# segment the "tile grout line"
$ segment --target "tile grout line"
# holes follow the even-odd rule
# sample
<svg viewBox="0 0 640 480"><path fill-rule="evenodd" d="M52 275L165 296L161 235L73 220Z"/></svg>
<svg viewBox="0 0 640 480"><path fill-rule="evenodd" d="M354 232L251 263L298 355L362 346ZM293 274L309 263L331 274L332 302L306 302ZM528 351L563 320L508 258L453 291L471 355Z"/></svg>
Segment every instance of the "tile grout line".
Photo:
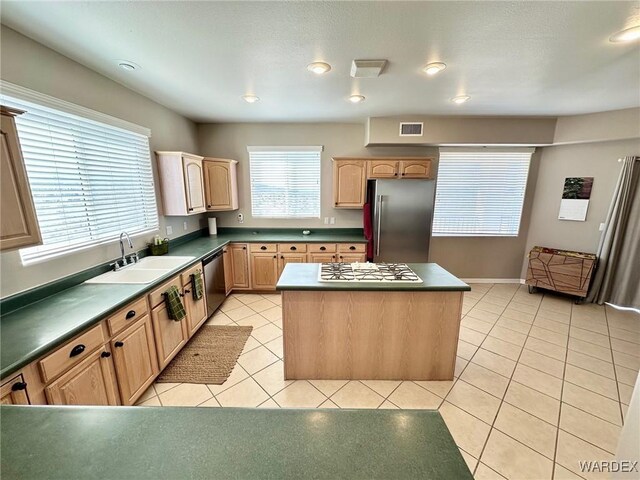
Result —
<svg viewBox="0 0 640 480"><path fill-rule="evenodd" d="M620 393L620 387L617 378L617 373L614 355L613 354L613 346L611 342L610 330L609 325L608 315L606 306L603 306L604 310L605 318L609 340L611 354L611 358L613 366L614 378L616 385L616 389L618 396L618 404L620 412L620 417L623 427L625 422L625 418L622 407L622 401Z"/></svg>

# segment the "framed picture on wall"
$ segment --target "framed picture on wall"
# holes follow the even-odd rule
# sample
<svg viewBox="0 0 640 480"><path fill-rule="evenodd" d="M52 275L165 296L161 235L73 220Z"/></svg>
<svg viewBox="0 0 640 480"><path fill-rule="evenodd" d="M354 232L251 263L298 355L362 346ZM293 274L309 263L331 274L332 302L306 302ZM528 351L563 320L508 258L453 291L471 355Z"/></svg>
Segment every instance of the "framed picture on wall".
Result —
<svg viewBox="0 0 640 480"><path fill-rule="evenodd" d="M586 217L593 184L593 177L567 177L565 179L558 219L562 220L581 221L585 221Z"/></svg>

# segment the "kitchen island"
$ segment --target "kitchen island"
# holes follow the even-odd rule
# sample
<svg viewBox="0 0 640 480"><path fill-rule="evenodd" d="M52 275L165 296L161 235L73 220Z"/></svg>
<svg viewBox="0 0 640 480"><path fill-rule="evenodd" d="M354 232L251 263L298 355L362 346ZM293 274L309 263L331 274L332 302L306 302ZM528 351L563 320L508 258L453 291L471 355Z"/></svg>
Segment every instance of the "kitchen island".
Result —
<svg viewBox="0 0 640 480"><path fill-rule="evenodd" d="M287 264L276 287L282 294L284 361L285 379L436 380L453 380L464 290L469 291L469 286L435 263L407 264L418 279L414 281L370 281L338 280L324 281L320 279L321 264Z"/></svg>

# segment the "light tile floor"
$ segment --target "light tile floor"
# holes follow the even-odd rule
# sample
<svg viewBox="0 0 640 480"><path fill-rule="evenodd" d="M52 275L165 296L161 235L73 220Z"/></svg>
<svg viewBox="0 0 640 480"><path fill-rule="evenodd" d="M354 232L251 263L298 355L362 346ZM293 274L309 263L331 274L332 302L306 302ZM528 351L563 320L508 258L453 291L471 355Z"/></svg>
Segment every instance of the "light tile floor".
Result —
<svg viewBox="0 0 640 480"><path fill-rule="evenodd" d="M232 294L208 323L216 325L253 325L254 329L229 379L223 385L155 384L140 398L139 405L177 405L210 407L439 409L466 461L477 479L572 479L593 477L580 472L578 460L611 460L640 366L640 315L590 304L576 305L566 298L549 294L528 294L526 287L515 284L473 284L472 291L465 294L455 379L449 382L373 381L283 381L281 295Z"/></svg>

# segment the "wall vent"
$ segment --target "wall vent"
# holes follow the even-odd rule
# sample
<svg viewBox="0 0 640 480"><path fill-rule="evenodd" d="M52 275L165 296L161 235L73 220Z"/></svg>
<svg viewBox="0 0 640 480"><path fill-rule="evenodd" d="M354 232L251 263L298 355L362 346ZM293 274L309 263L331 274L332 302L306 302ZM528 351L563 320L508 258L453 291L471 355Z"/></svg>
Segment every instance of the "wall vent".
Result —
<svg viewBox="0 0 640 480"><path fill-rule="evenodd" d="M423 123L419 122L400 122L399 136L423 136Z"/></svg>

